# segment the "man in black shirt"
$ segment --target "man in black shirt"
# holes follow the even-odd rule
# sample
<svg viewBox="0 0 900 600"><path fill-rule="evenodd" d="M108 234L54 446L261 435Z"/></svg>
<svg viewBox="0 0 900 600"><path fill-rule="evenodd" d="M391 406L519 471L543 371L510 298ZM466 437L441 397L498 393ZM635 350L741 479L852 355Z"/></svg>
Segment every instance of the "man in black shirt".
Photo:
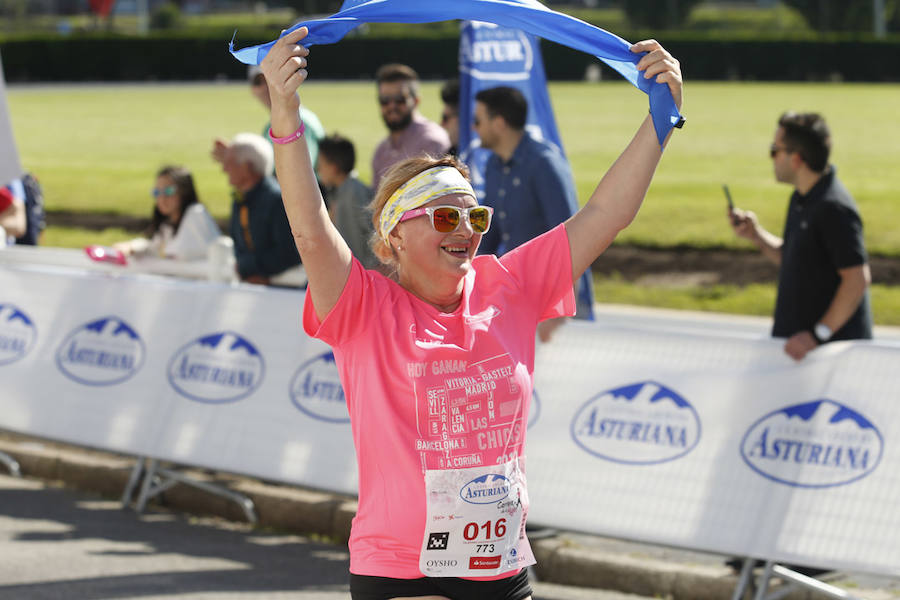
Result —
<svg viewBox="0 0 900 600"><path fill-rule="evenodd" d="M836 176L836 169L828 163L831 146L830 133L823 117L814 113L788 113L780 116L774 142L770 148L776 180L794 186L782 239L762 228L753 212L736 209L728 211L735 234L751 241L769 258L779 265L778 288L772 336L787 338L784 351L798 361L819 345L832 340L867 339L872 337L872 321L868 289L871 279L863 238L862 223L854 200Z"/></svg>

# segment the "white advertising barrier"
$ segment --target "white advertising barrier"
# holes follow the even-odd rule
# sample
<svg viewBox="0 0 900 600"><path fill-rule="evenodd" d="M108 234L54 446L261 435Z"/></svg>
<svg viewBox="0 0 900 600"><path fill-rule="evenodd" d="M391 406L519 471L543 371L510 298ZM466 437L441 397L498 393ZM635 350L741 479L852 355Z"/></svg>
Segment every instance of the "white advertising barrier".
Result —
<svg viewBox="0 0 900 600"><path fill-rule="evenodd" d="M693 549L900 576L900 404L894 399L900 382L900 348L872 343L833 344L819 349L798 365L782 354L781 342L742 332L728 335L721 323L705 334L698 323L676 330L643 325L605 314L597 324L571 322L559 330L551 344L539 346L527 448L532 520L545 525ZM261 287L173 281L149 276L120 276L46 267L0 267L0 427L59 440L343 492L355 492L355 463L349 424L329 347L305 336L299 324L303 293Z"/></svg>
<svg viewBox="0 0 900 600"><path fill-rule="evenodd" d="M186 282L146 275L120 276L45 266L24 268L0 267L0 427L69 442L350 493L356 490L356 468L344 399L329 347L303 334L300 319L303 295L301 291L200 282Z"/></svg>

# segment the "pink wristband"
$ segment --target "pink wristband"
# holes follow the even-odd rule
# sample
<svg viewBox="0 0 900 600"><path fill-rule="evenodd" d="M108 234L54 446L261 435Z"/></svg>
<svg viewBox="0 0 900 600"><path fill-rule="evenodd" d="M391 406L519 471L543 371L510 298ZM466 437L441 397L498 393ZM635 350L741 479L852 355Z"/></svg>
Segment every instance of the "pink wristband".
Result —
<svg viewBox="0 0 900 600"><path fill-rule="evenodd" d="M300 125L296 131L288 136L279 138L274 135L270 126L268 133L273 143L281 145L287 144L295 141L303 137L305 130L305 125L302 119Z"/></svg>

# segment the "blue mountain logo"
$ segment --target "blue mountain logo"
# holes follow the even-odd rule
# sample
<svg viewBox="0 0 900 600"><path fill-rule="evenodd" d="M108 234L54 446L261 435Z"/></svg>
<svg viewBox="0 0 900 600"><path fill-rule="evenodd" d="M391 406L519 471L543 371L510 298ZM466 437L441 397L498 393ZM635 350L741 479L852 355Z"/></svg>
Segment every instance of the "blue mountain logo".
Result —
<svg viewBox="0 0 900 600"><path fill-rule="evenodd" d="M67 377L79 383L98 386L118 384L131 378L142 366L145 356L145 346L139 334L127 322L116 316L107 316L86 323L77 328L66 337L56 352L56 364L60 371Z"/></svg>
<svg viewBox="0 0 900 600"><path fill-rule="evenodd" d="M12 363L22 358L31 350L37 337L37 331L32 319L21 309L13 304L5 303L0 303L0 366Z"/></svg>
<svg viewBox="0 0 900 600"><path fill-rule="evenodd" d="M868 419L850 407L828 399L819 400L790 406L772 412L764 416L751 426L743 437L740 448L742 457L746 464L757 473L775 482L796 487L823 488L844 485L864 478L876 470L884 451L884 441L878 428Z"/></svg>
<svg viewBox="0 0 900 600"><path fill-rule="evenodd" d="M291 380L289 390L291 401L300 411L317 420L334 423L346 423L350 421L344 393L333 353L328 352L311 359L298 367Z"/></svg>
<svg viewBox="0 0 900 600"><path fill-rule="evenodd" d="M681 458L690 452L699 442L701 434L701 421L694 407L677 392L657 382L644 381L605 391L592 398L577 411L571 423L570 432L575 443L583 450L599 458L622 464L641 465L656 464Z"/></svg>
<svg viewBox="0 0 900 600"><path fill-rule="evenodd" d="M209 403L223 403L237 401L250 395L261 385L265 371L265 365L263 357L254 345L240 334L228 330L201 336L179 349L170 360L167 370L168 382L180 395L195 401Z"/></svg>

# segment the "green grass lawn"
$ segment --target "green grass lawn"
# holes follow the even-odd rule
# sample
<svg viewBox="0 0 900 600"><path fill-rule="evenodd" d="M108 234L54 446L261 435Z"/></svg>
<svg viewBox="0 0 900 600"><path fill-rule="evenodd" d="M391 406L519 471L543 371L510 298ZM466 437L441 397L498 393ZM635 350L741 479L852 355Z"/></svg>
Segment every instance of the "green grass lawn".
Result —
<svg viewBox="0 0 900 600"><path fill-rule="evenodd" d="M733 236L726 222L721 183L728 182L737 205L756 211L764 225L777 233L782 229L789 187L774 183L767 153L778 115L786 109L817 110L828 116L834 139L834 161L841 177L856 198L864 218L868 248L871 253L900 256L900 210L894 196L900 180L896 164L900 151L900 122L894 115L899 85L707 83L688 83L684 111L688 124L675 133L638 217L617 241L648 246L746 247ZM208 153L214 138L244 131L259 132L268 117L243 84L198 83L158 85L11 86L7 94L22 163L41 178L48 208L150 215L152 204L149 194L157 168L166 163L184 164L194 172L200 196L216 217L227 217L230 202L226 179ZM599 83L553 83L549 89L582 204L635 131L647 109L646 98L627 84L612 81ZM317 112L329 132L339 131L356 142L360 178L369 182L372 149L385 134L370 82L317 82L313 79L302 90L303 101ZM668 289L639 288L612 280L599 283L599 300L770 314L772 287ZM46 244L77 247L90 243L109 243L127 235L124 231L89 232L50 227ZM873 287L876 320L883 324L900 324L900 289ZM432 120L440 115L439 83L423 84L421 111Z"/></svg>
<svg viewBox="0 0 900 600"><path fill-rule="evenodd" d="M774 309L776 292L774 284L754 284L742 286L720 284L709 286L674 286L642 285L626 282L617 277L603 277L595 274L594 279L595 298L597 302L666 308L764 316L772 316ZM900 291L897 287L876 283L871 286L870 291L874 323L881 325L900 326Z"/></svg>
<svg viewBox="0 0 900 600"><path fill-rule="evenodd" d="M704 83L694 83L686 87L686 128L675 133L639 216L618 241L651 246L739 246L725 223L721 183L727 182L738 205L756 211L767 228L781 231L789 188L773 181L767 150L777 117L784 109L819 110L828 117L834 133L834 161L844 182L856 197L865 222L867 244L872 253L900 255L900 206L893 198L900 185L900 172L895 167L900 151L900 121L892 117L900 87L896 85ZM40 176L50 209L98 210L147 215L152 205L148 194L156 168L167 162L182 163L194 171L202 200L220 217L228 214L229 198L226 181L208 154L214 137L261 130L267 116L244 84L204 84L10 87L8 99L23 165ZM630 138L646 111L646 98L625 83L552 83L550 90L564 145L571 161L581 203L587 199L594 186ZM374 100L374 86L365 82L313 82L303 88L303 101L318 113L328 131L339 131L356 142L360 178L370 180L370 155L384 131ZM436 119L440 110L437 83L426 83L422 89L422 113Z"/></svg>

